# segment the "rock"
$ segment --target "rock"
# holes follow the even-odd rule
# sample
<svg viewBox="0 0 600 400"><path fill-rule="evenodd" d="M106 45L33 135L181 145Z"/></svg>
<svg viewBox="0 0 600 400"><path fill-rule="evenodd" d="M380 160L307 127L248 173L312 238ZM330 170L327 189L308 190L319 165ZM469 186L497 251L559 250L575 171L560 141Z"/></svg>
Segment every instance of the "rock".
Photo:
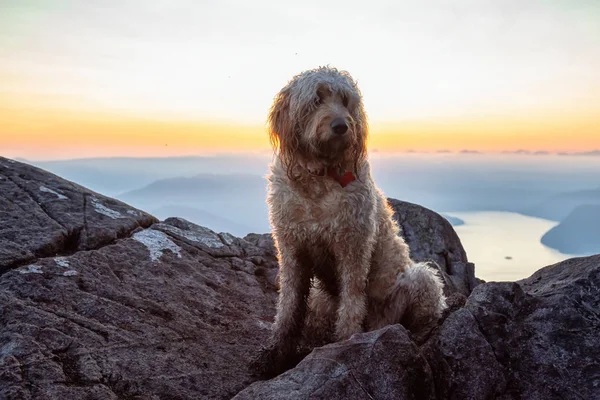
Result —
<svg viewBox="0 0 600 400"><path fill-rule="evenodd" d="M276 259L263 252L258 254L263 262L255 264L257 248L238 239L240 245L217 242L219 236L194 226L185 229L163 222L96 250L78 252L71 256L39 259L32 265L20 267L5 273L0 280L0 398L20 395L24 398L66 399L91 398L229 398L252 381L246 364L268 335L277 295L259 270L276 269ZM178 233L170 233L171 228L179 229ZM210 253L222 251L217 257Z"/></svg>
<svg viewBox="0 0 600 400"><path fill-rule="evenodd" d="M244 237L244 241L245 240L263 249L273 255L276 255L277 253L272 235L270 234L259 234L251 233Z"/></svg>
<svg viewBox="0 0 600 400"><path fill-rule="evenodd" d="M529 278L516 283L489 283L478 286L470 296L465 307L449 316L439 330L424 348L435 378L437 392L440 398L474 399L495 398L551 399L585 399L600 398L600 290L600 256L573 259L541 269Z"/></svg>
<svg viewBox="0 0 600 400"><path fill-rule="evenodd" d="M149 226L157 220L150 215L113 199L105 197L37 168L0 157L0 274L13 267L33 260L38 257L46 257L72 253L79 250L90 250L112 242L119 238L128 236L136 228Z"/></svg>
<svg viewBox="0 0 600 400"><path fill-rule="evenodd" d="M474 287L483 282L475 277L474 264L468 262L467 256L458 236L449 221L440 215L428 209L418 205L390 198L388 202L395 211L394 217L401 227L401 234L411 249L411 257L416 261L430 261L436 264L446 284L445 293L448 296L458 292L466 296L470 294Z"/></svg>
<svg viewBox="0 0 600 400"><path fill-rule="evenodd" d="M502 367L497 360L492 347L480 330L477 321L471 313L463 308L451 314L440 328L437 334L422 347L423 354L434 372L434 377L436 392L439 399L483 399L496 398L505 388L505 383Z"/></svg>
<svg viewBox="0 0 600 400"><path fill-rule="evenodd" d="M352 336L349 340L332 344L316 349L293 369L269 381L255 383L233 398L238 400L315 399L342 400L347 399L410 399L419 400L436 399L431 371L426 361L420 353L418 348L409 337L408 333L401 325L392 325L380 330Z"/></svg>
<svg viewBox="0 0 600 400"><path fill-rule="evenodd" d="M527 279L516 283L486 283L475 287L465 306L455 305L441 325L420 348L416 347L406 331L397 324L378 331L354 335L350 340L316 349L295 368L269 381L255 383L240 393L235 399L255 399L304 398L327 399L423 398L472 400L485 399L600 399L600 255L592 257L573 259L542 269ZM381 351L371 348L371 342L383 347Z"/></svg>
<svg viewBox="0 0 600 400"><path fill-rule="evenodd" d="M151 216L32 167L2 159L0 163L0 227L2 272L0 278L0 399L161 399L230 398L253 381L247 363L269 334L277 294L267 277L277 270L277 261L271 253L246 241L174 218L159 223ZM70 233L80 229L78 236Z"/></svg>

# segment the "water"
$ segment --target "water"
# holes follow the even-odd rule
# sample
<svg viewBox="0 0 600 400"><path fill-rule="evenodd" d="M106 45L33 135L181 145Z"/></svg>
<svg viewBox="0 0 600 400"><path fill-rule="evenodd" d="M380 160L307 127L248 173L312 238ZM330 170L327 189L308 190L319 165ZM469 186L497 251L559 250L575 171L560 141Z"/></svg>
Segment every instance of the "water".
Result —
<svg viewBox="0 0 600 400"><path fill-rule="evenodd" d="M528 277L542 267L553 264L575 256L563 254L542 244L540 240L545 233L557 224L556 222L509 212L447 212L445 214L463 219L465 225L454 227L467 253L469 261L475 263L475 270L476 276L486 281L514 281Z"/></svg>

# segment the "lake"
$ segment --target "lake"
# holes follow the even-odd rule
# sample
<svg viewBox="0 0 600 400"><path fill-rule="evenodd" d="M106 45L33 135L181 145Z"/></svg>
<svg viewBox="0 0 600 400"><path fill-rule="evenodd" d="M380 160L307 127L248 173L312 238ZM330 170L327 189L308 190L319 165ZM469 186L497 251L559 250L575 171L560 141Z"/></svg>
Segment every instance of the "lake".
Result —
<svg viewBox="0 0 600 400"><path fill-rule="evenodd" d="M469 261L474 262L476 276L486 281L514 281L528 277L542 267L553 264L575 256L563 254L542 244L539 240L548 230L555 226L558 222L507 212L446 212L444 214L462 219L466 224L454 227L467 253Z"/></svg>

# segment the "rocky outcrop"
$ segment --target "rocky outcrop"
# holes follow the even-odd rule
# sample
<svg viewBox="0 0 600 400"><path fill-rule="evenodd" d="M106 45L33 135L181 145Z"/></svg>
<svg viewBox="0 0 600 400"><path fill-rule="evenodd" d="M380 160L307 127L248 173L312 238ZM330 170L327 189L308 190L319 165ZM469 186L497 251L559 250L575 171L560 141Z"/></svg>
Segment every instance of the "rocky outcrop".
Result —
<svg viewBox="0 0 600 400"><path fill-rule="evenodd" d="M0 159L0 247L2 274L0 278L0 399L167 399L230 398L254 380L246 364L269 333L277 292L269 282L276 275L277 263L271 252L228 234L219 234L176 218L159 222L149 215L27 165Z"/></svg>
<svg viewBox="0 0 600 400"><path fill-rule="evenodd" d="M241 239L173 218L158 223L152 216L27 165L0 158L0 399L224 399L236 396L240 399L317 398L338 399L502 399L597 398L600 394L600 336L600 256L576 259L545 268L523 282L478 284L459 241L449 223L439 215L415 205L391 200L415 259L436 261L444 275L449 294L464 297L453 303L442 322L424 343L417 343L401 325L395 325L313 350L297 367L269 381L256 382L248 365L269 334L276 300L277 264L271 235L252 234Z"/></svg>
<svg viewBox="0 0 600 400"><path fill-rule="evenodd" d="M95 250L78 252L70 256L44 258L5 273L0 279L0 398L17 399L120 399L124 398L161 399L229 398L253 380L245 365L269 333L276 293L264 277L278 264L262 250L238 239L193 226L182 220L173 219L136 232L129 237Z"/></svg>
<svg viewBox="0 0 600 400"><path fill-rule="evenodd" d="M542 269L526 280L515 283L488 283L477 286L463 307L451 311L441 325L421 347L416 346L404 329L397 325L373 332L355 335L347 341L318 348L295 368L269 381L255 383L238 395L235 399L300 399L309 398L332 399L458 399L462 400L491 399L600 399L600 255L586 258L574 259Z"/></svg>
<svg viewBox="0 0 600 400"><path fill-rule="evenodd" d="M149 226L157 220L153 217L116 200L102 196L47 172L31 166L0 157L0 274L18 265L26 263L41 257L71 254L77 251L97 248L129 235L136 228Z"/></svg>
<svg viewBox="0 0 600 400"><path fill-rule="evenodd" d="M269 381L254 384L236 396L234 400L318 399L338 400L353 399L411 399L420 400L435 399L432 371L416 345L410 338L408 333L401 325L392 325L376 331L354 336L349 340L315 349L295 368Z"/></svg>

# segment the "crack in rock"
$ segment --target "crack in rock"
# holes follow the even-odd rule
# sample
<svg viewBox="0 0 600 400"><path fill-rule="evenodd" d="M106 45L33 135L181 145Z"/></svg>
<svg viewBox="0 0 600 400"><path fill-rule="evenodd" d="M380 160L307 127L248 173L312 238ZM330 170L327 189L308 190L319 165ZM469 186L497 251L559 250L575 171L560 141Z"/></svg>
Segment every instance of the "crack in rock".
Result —
<svg viewBox="0 0 600 400"><path fill-rule="evenodd" d="M15 181L12 177L8 176L6 177L25 194L27 195L32 202L36 204L43 213L50 219L59 225L59 226L68 231L68 229L59 221L51 215L49 211L45 208L41 202L37 201L33 193L28 190L25 186L21 185Z"/></svg>

